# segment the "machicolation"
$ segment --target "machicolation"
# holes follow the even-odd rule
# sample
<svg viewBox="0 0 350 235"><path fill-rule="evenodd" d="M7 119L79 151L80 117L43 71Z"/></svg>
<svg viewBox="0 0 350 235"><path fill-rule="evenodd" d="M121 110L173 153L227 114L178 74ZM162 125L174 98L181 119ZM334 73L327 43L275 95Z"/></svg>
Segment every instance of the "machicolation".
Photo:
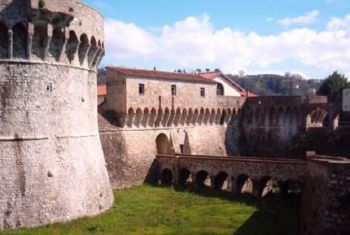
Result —
<svg viewBox="0 0 350 235"><path fill-rule="evenodd" d="M104 40L103 17L93 9L75 0L1 0L0 5L0 163L1 167L0 190L0 228L30 227L60 221L66 221L77 217L94 215L106 210L112 205L113 197L100 143L97 124L96 69L104 55Z"/></svg>

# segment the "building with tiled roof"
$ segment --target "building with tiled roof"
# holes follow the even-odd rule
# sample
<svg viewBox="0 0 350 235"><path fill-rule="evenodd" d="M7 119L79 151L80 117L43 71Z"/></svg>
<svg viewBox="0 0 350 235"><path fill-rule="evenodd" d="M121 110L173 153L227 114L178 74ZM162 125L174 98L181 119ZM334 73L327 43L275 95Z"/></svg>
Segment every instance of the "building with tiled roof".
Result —
<svg viewBox="0 0 350 235"><path fill-rule="evenodd" d="M204 78L210 80L217 82L217 93L226 96L233 96L240 97L238 96L245 97L254 97L257 95L246 90L227 76L221 72L219 72L213 71L215 72L200 73L199 75Z"/></svg>

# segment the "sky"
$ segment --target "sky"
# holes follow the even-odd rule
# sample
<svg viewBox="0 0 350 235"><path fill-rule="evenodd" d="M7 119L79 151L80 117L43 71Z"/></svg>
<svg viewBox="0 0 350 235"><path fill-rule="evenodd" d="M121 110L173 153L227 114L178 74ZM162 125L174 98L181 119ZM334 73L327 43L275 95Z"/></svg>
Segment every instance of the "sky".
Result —
<svg viewBox="0 0 350 235"><path fill-rule="evenodd" d="M198 68L203 70L207 68L213 70L217 67L226 73L238 74L241 70L248 74L269 73L284 74L288 72L302 75L306 78L323 79L336 70L350 77L350 0L194 0L82 0L98 10L105 16L105 35L106 55L101 65L109 65L151 69L155 67L159 70L173 71L177 69L184 69L189 72Z"/></svg>

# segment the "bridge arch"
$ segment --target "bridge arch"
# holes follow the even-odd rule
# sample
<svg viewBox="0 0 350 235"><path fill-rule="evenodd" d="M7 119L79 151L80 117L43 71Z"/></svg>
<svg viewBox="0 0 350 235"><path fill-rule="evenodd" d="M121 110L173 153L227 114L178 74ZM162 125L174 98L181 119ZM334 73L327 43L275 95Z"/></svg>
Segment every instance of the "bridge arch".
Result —
<svg viewBox="0 0 350 235"><path fill-rule="evenodd" d="M292 179L288 179L285 181L280 183L281 188L280 191L282 196L285 197L291 195L296 195L301 194L304 186L304 182L302 180L291 178Z"/></svg>
<svg viewBox="0 0 350 235"><path fill-rule="evenodd" d="M259 190L258 195L262 197L264 197L268 195L268 194L272 192L273 185L273 181L272 177L268 176L263 176L259 181Z"/></svg>
<svg viewBox="0 0 350 235"><path fill-rule="evenodd" d="M191 173L187 168L183 168L179 171L179 175L178 184L183 186L189 183L191 183Z"/></svg>
<svg viewBox="0 0 350 235"><path fill-rule="evenodd" d="M200 187L209 186L211 186L210 177L208 172L204 170L200 170L196 175L196 185Z"/></svg>
<svg viewBox="0 0 350 235"><path fill-rule="evenodd" d="M169 169L167 168L162 170L161 179L161 184L164 185L169 186L173 184L174 183L174 179L172 171Z"/></svg>
<svg viewBox="0 0 350 235"><path fill-rule="evenodd" d="M222 171L223 172L220 172L215 176L214 181L214 186L213 184L214 189L219 190L223 190L227 188L227 180L229 175L226 172Z"/></svg>
<svg viewBox="0 0 350 235"><path fill-rule="evenodd" d="M236 192L239 193L248 193L246 192L252 193L253 191L253 183L251 179L248 175L244 174L242 174L237 177L236 186Z"/></svg>

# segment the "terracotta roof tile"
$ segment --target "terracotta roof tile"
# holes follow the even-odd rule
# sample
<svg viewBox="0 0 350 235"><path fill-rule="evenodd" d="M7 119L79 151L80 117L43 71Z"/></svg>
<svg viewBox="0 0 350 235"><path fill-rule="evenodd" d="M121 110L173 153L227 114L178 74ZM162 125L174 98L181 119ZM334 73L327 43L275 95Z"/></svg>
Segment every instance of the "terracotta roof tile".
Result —
<svg viewBox="0 0 350 235"><path fill-rule="evenodd" d="M242 91L244 92L240 92L242 97L256 97L259 96L254 93L247 91L249 92L246 91Z"/></svg>
<svg viewBox="0 0 350 235"><path fill-rule="evenodd" d="M205 78L201 76L198 74L178 73L153 70L145 70L128 68L118 67L108 67L106 68L120 73L129 76L133 77L152 78L156 79L173 80L186 81L202 83L216 84L216 82Z"/></svg>
<svg viewBox="0 0 350 235"><path fill-rule="evenodd" d="M101 85L97 86L97 95L100 96L106 96L107 94L107 86L105 85Z"/></svg>
<svg viewBox="0 0 350 235"><path fill-rule="evenodd" d="M220 77L228 82L237 89L237 91L241 93L241 96L243 92L246 92L244 88L243 88L237 83L227 76L220 72L210 72L208 73L201 73L200 76L207 79L212 80L218 77Z"/></svg>
<svg viewBox="0 0 350 235"><path fill-rule="evenodd" d="M200 77L201 76L208 79L214 79L218 77L223 73L219 72L209 72L207 73L200 73Z"/></svg>

